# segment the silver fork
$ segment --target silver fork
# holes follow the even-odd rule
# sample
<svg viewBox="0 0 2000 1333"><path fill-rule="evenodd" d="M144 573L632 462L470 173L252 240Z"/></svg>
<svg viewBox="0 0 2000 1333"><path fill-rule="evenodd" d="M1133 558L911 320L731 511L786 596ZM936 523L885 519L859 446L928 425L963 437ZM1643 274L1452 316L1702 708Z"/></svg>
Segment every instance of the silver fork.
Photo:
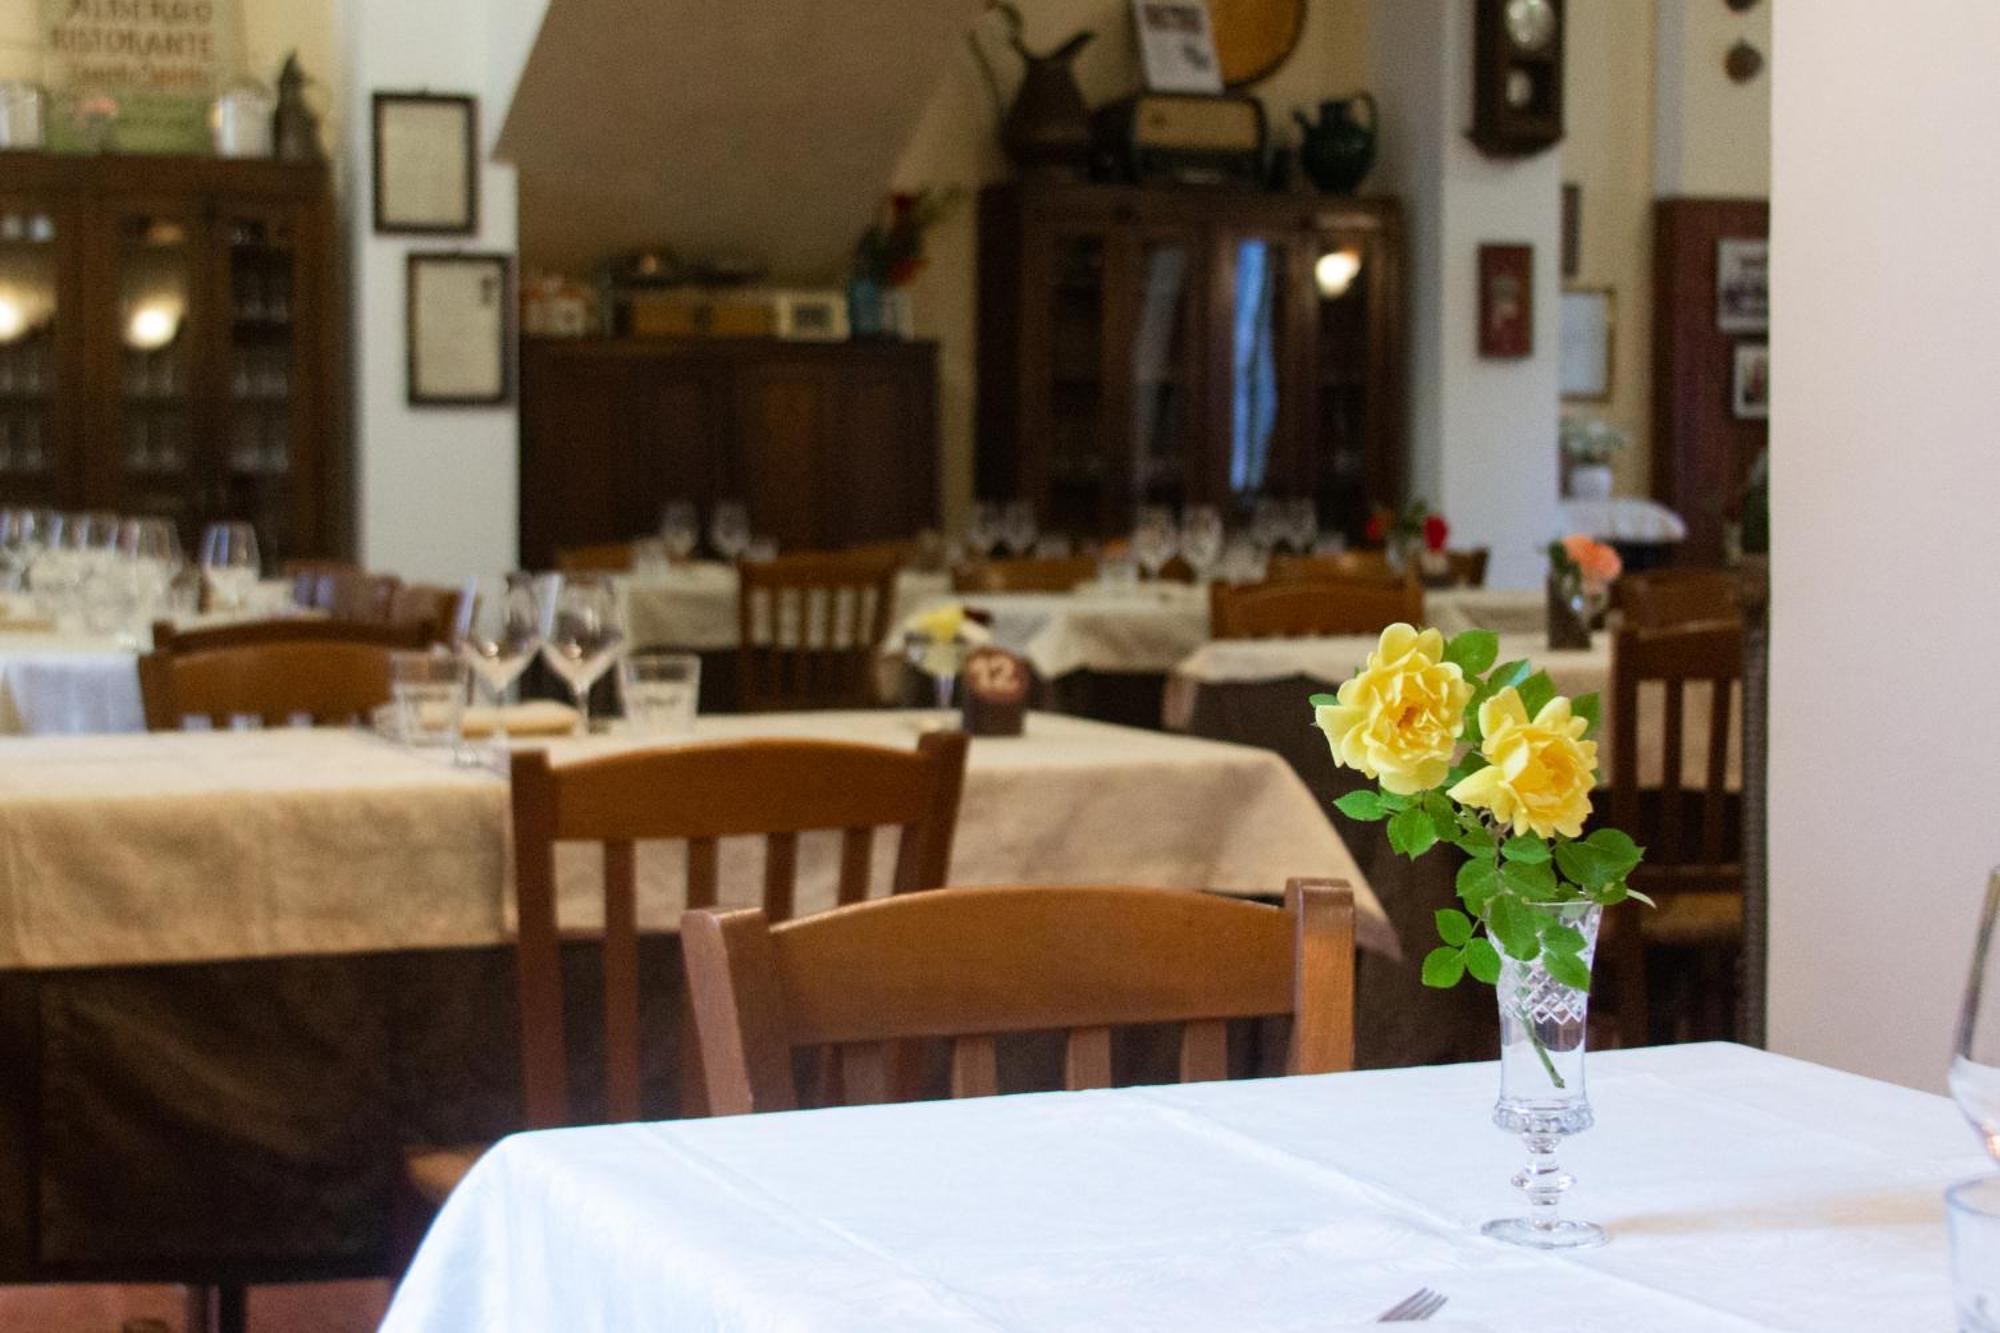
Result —
<svg viewBox="0 0 2000 1333"><path fill-rule="evenodd" d="M1381 1314L1375 1321L1379 1323L1428 1321L1447 1303L1448 1297L1425 1286Z"/></svg>

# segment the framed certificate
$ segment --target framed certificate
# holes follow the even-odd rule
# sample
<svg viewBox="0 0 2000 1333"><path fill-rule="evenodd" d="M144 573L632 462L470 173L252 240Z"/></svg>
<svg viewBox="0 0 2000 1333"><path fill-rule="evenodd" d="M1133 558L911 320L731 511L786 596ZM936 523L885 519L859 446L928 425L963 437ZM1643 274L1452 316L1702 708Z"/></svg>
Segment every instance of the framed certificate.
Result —
<svg viewBox="0 0 2000 1333"><path fill-rule="evenodd" d="M411 406L462 406L502 404L511 394L512 309L511 260L506 254L442 253L412 253L407 257L408 401Z"/></svg>
<svg viewBox="0 0 2000 1333"><path fill-rule="evenodd" d="M1615 324L1614 294L1610 288L1571 288L1562 293L1559 374L1559 389L1564 400L1606 402L1612 398Z"/></svg>
<svg viewBox="0 0 2000 1333"><path fill-rule="evenodd" d="M477 120L476 99L468 95L378 92L373 96L373 148L372 167L373 225L376 233L473 235L478 226Z"/></svg>

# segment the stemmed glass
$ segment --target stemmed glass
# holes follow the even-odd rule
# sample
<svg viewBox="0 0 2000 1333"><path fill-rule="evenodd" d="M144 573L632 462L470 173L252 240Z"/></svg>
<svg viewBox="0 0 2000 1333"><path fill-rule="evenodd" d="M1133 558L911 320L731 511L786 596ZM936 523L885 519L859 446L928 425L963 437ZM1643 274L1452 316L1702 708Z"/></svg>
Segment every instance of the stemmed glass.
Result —
<svg viewBox="0 0 2000 1333"><path fill-rule="evenodd" d="M118 551L125 560L133 594L135 631L153 618L166 603L170 589L184 562L177 528L171 521L159 518L128 518L120 525L117 538Z"/></svg>
<svg viewBox="0 0 2000 1333"><path fill-rule="evenodd" d="M1157 579L1163 567L1173 559L1178 539L1173 516L1165 507L1149 506L1140 510L1134 532L1132 547L1134 555L1150 579Z"/></svg>
<svg viewBox="0 0 2000 1333"><path fill-rule="evenodd" d="M715 550L725 561L734 564L751 543L752 533L747 509L741 502L725 501L717 503L711 515L710 537Z"/></svg>
<svg viewBox="0 0 2000 1333"><path fill-rule="evenodd" d="M1270 497L1259 497L1255 502L1250 530L1251 540L1267 554L1273 552L1287 539L1290 529L1290 521L1282 502Z"/></svg>
<svg viewBox="0 0 2000 1333"><path fill-rule="evenodd" d="M40 529L40 520L36 511L26 508L0 509L0 591L18 591L25 586L28 568L37 552L37 539Z"/></svg>
<svg viewBox="0 0 2000 1333"><path fill-rule="evenodd" d="M1300 555L1311 554L1317 543L1319 531L1319 520L1316 503L1311 498L1301 497L1290 502L1288 509L1288 534L1294 549Z"/></svg>
<svg viewBox="0 0 2000 1333"><path fill-rule="evenodd" d="M689 558L699 541L699 526L695 506L687 500L673 500L663 507L660 529L660 534L670 559L682 563Z"/></svg>
<svg viewBox="0 0 2000 1333"><path fill-rule="evenodd" d="M1223 520L1219 511L1212 505L1201 504L1184 507L1180 535L1180 551L1194 570L1198 583L1206 583L1223 556L1226 534Z"/></svg>
<svg viewBox="0 0 2000 1333"><path fill-rule="evenodd" d="M1034 548L1038 532L1038 521L1033 502L1026 500L1015 500L1007 504L1002 519L1002 535L1011 554L1018 558L1028 556Z"/></svg>
<svg viewBox="0 0 2000 1333"><path fill-rule="evenodd" d="M242 609L261 574L261 563L255 530L249 522L229 521L208 524L202 539L201 564L215 609L234 612Z"/></svg>
<svg viewBox="0 0 2000 1333"><path fill-rule="evenodd" d="M495 706L494 744L505 746L505 708L510 690L528 665L541 640L539 618L532 582L526 574L511 573L504 576L469 579L462 589L454 629L455 644L472 674L484 684Z"/></svg>
<svg viewBox="0 0 2000 1333"><path fill-rule="evenodd" d="M577 575L556 577L540 611L543 660L564 680L573 695L579 715L579 734L587 734L589 727L589 690L614 662L625 639L618 607L611 583L600 576Z"/></svg>
<svg viewBox="0 0 2000 1333"><path fill-rule="evenodd" d="M982 501L974 504L966 526L965 540L980 560L989 560L1002 540L1003 529L1000 505Z"/></svg>
<svg viewBox="0 0 2000 1333"><path fill-rule="evenodd" d="M912 631L905 634L905 653L912 666L932 680L938 708L945 714L943 726L948 729L953 726L952 699L956 681L967 653L967 645L961 636L955 635L950 640L940 640L927 633Z"/></svg>
<svg viewBox="0 0 2000 1333"><path fill-rule="evenodd" d="M1948 1078L1950 1091L1996 1161L2000 1161L2000 951L1994 948L1996 932L2000 932L2000 868L1990 874ZM1955 1185L1945 1193L1953 1254L1954 1293L1959 1329L1976 1330L2000 1328L2000 1177L1984 1176Z"/></svg>

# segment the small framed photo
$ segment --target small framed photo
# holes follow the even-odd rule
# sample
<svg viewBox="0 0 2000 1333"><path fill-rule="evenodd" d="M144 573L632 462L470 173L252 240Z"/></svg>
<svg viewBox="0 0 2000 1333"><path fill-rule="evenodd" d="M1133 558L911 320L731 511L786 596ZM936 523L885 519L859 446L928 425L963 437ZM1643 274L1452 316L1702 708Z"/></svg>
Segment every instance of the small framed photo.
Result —
<svg viewBox="0 0 2000 1333"><path fill-rule="evenodd" d="M374 231L379 234L472 235L478 228L478 143L476 99L468 95L380 92L373 97L373 131L372 182Z"/></svg>
<svg viewBox="0 0 2000 1333"><path fill-rule="evenodd" d="M1610 288L1572 288L1562 294L1559 369L1560 395L1567 401L1607 402L1612 396L1615 326L1615 296Z"/></svg>
<svg viewBox="0 0 2000 1333"><path fill-rule="evenodd" d="M1731 333L1766 333L1769 326L1768 282L1768 241L1763 239L1723 238L1717 243L1717 329Z"/></svg>
<svg viewBox="0 0 2000 1333"><path fill-rule="evenodd" d="M1146 86L1149 91L1209 94L1222 93L1223 85L1207 0L1132 0L1134 22Z"/></svg>
<svg viewBox="0 0 2000 1333"><path fill-rule="evenodd" d="M1731 390L1732 416L1738 420L1767 420L1769 415L1770 382L1769 345L1763 342L1739 342L1734 345Z"/></svg>
<svg viewBox="0 0 2000 1333"><path fill-rule="evenodd" d="M1479 297L1478 353L1483 358L1522 359L1533 353L1533 250L1528 244L1481 244L1478 253Z"/></svg>
<svg viewBox="0 0 2000 1333"><path fill-rule="evenodd" d="M845 293L833 290L821 291L788 290L774 293L775 331L778 337L791 340L837 342L849 337L849 322Z"/></svg>
<svg viewBox="0 0 2000 1333"><path fill-rule="evenodd" d="M503 254L436 252L410 254L407 261L408 401L411 406L485 406L505 403L510 398L513 296L510 289L511 257Z"/></svg>

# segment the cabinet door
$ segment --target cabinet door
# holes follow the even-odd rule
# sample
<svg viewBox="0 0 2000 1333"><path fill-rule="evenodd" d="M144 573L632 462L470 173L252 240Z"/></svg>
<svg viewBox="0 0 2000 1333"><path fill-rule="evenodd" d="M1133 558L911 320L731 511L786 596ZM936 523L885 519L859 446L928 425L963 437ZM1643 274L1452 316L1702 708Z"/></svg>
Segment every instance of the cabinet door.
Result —
<svg viewBox="0 0 2000 1333"><path fill-rule="evenodd" d="M1118 405L1129 427L1119 435L1131 449L1126 468L1130 502L1173 506L1217 498L1211 451L1203 447L1206 431L1203 368L1202 292L1209 279L1206 248L1196 231L1141 228L1114 248L1127 270L1119 299L1129 305L1129 316L1116 322L1121 334L1114 352L1127 369L1117 382L1130 399Z"/></svg>
<svg viewBox="0 0 2000 1333"><path fill-rule="evenodd" d="M1402 486L1398 380L1401 352L1398 337L1399 278L1395 248L1380 227L1327 230L1318 239L1311 296L1314 310L1307 435L1309 483L1325 526L1358 541L1374 506L1400 504Z"/></svg>
<svg viewBox="0 0 2000 1333"><path fill-rule="evenodd" d="M1114 280L1110 245L1103 230L1043 230L1030 246L1029 268L1046 271L1047 281L1024 280L1024 289L1047 303L1041 311L1030 311L1023 380L1022 434L1040 445L1024 445L1022 495L1040 499L1043 529L1089 535L1109 531L1115 514L1129 505L1124 424L1117 411L1125 371L1112 330L1120 284Z"/></svg>
<svg viewBox="0 0 2000 1333"><path fill-rule="evenodd" d="M78 244L73 213L46 200L0 193L0 505L75 506L81 493L81 421L74 410L81 399L71 382L82 383L84 342L76 286Z"/></svg>
<svg viewBox="0 0 2000 1333"><path fill-rule="evenodd" d="M1210 460L1212 496L1241 508L1263 495L1286 497L1307 495L1307 472L1303 437L1304 409L1301 390L1310 353L1311 313L1301 295L1310 278L1312 246L1304 233L1276 230L1230 229L1220 232L1216 246L1216 275L1211 304L1221 326L1210 335L1211 382L1220 388L1209 414L1211 437L1220 447Z"/></svg>
<svg viewBox="0 0 2000 1333"><path fill-rule="evenodd" d="M747 499L755 533L775 539L782 550L816 549L831 545L842 516L828 511L821 490L821 462L838 447L842 387L839 372L826 365L775 359L737 368L736 378L738 440L734 458L739 495Z"/></svg>

